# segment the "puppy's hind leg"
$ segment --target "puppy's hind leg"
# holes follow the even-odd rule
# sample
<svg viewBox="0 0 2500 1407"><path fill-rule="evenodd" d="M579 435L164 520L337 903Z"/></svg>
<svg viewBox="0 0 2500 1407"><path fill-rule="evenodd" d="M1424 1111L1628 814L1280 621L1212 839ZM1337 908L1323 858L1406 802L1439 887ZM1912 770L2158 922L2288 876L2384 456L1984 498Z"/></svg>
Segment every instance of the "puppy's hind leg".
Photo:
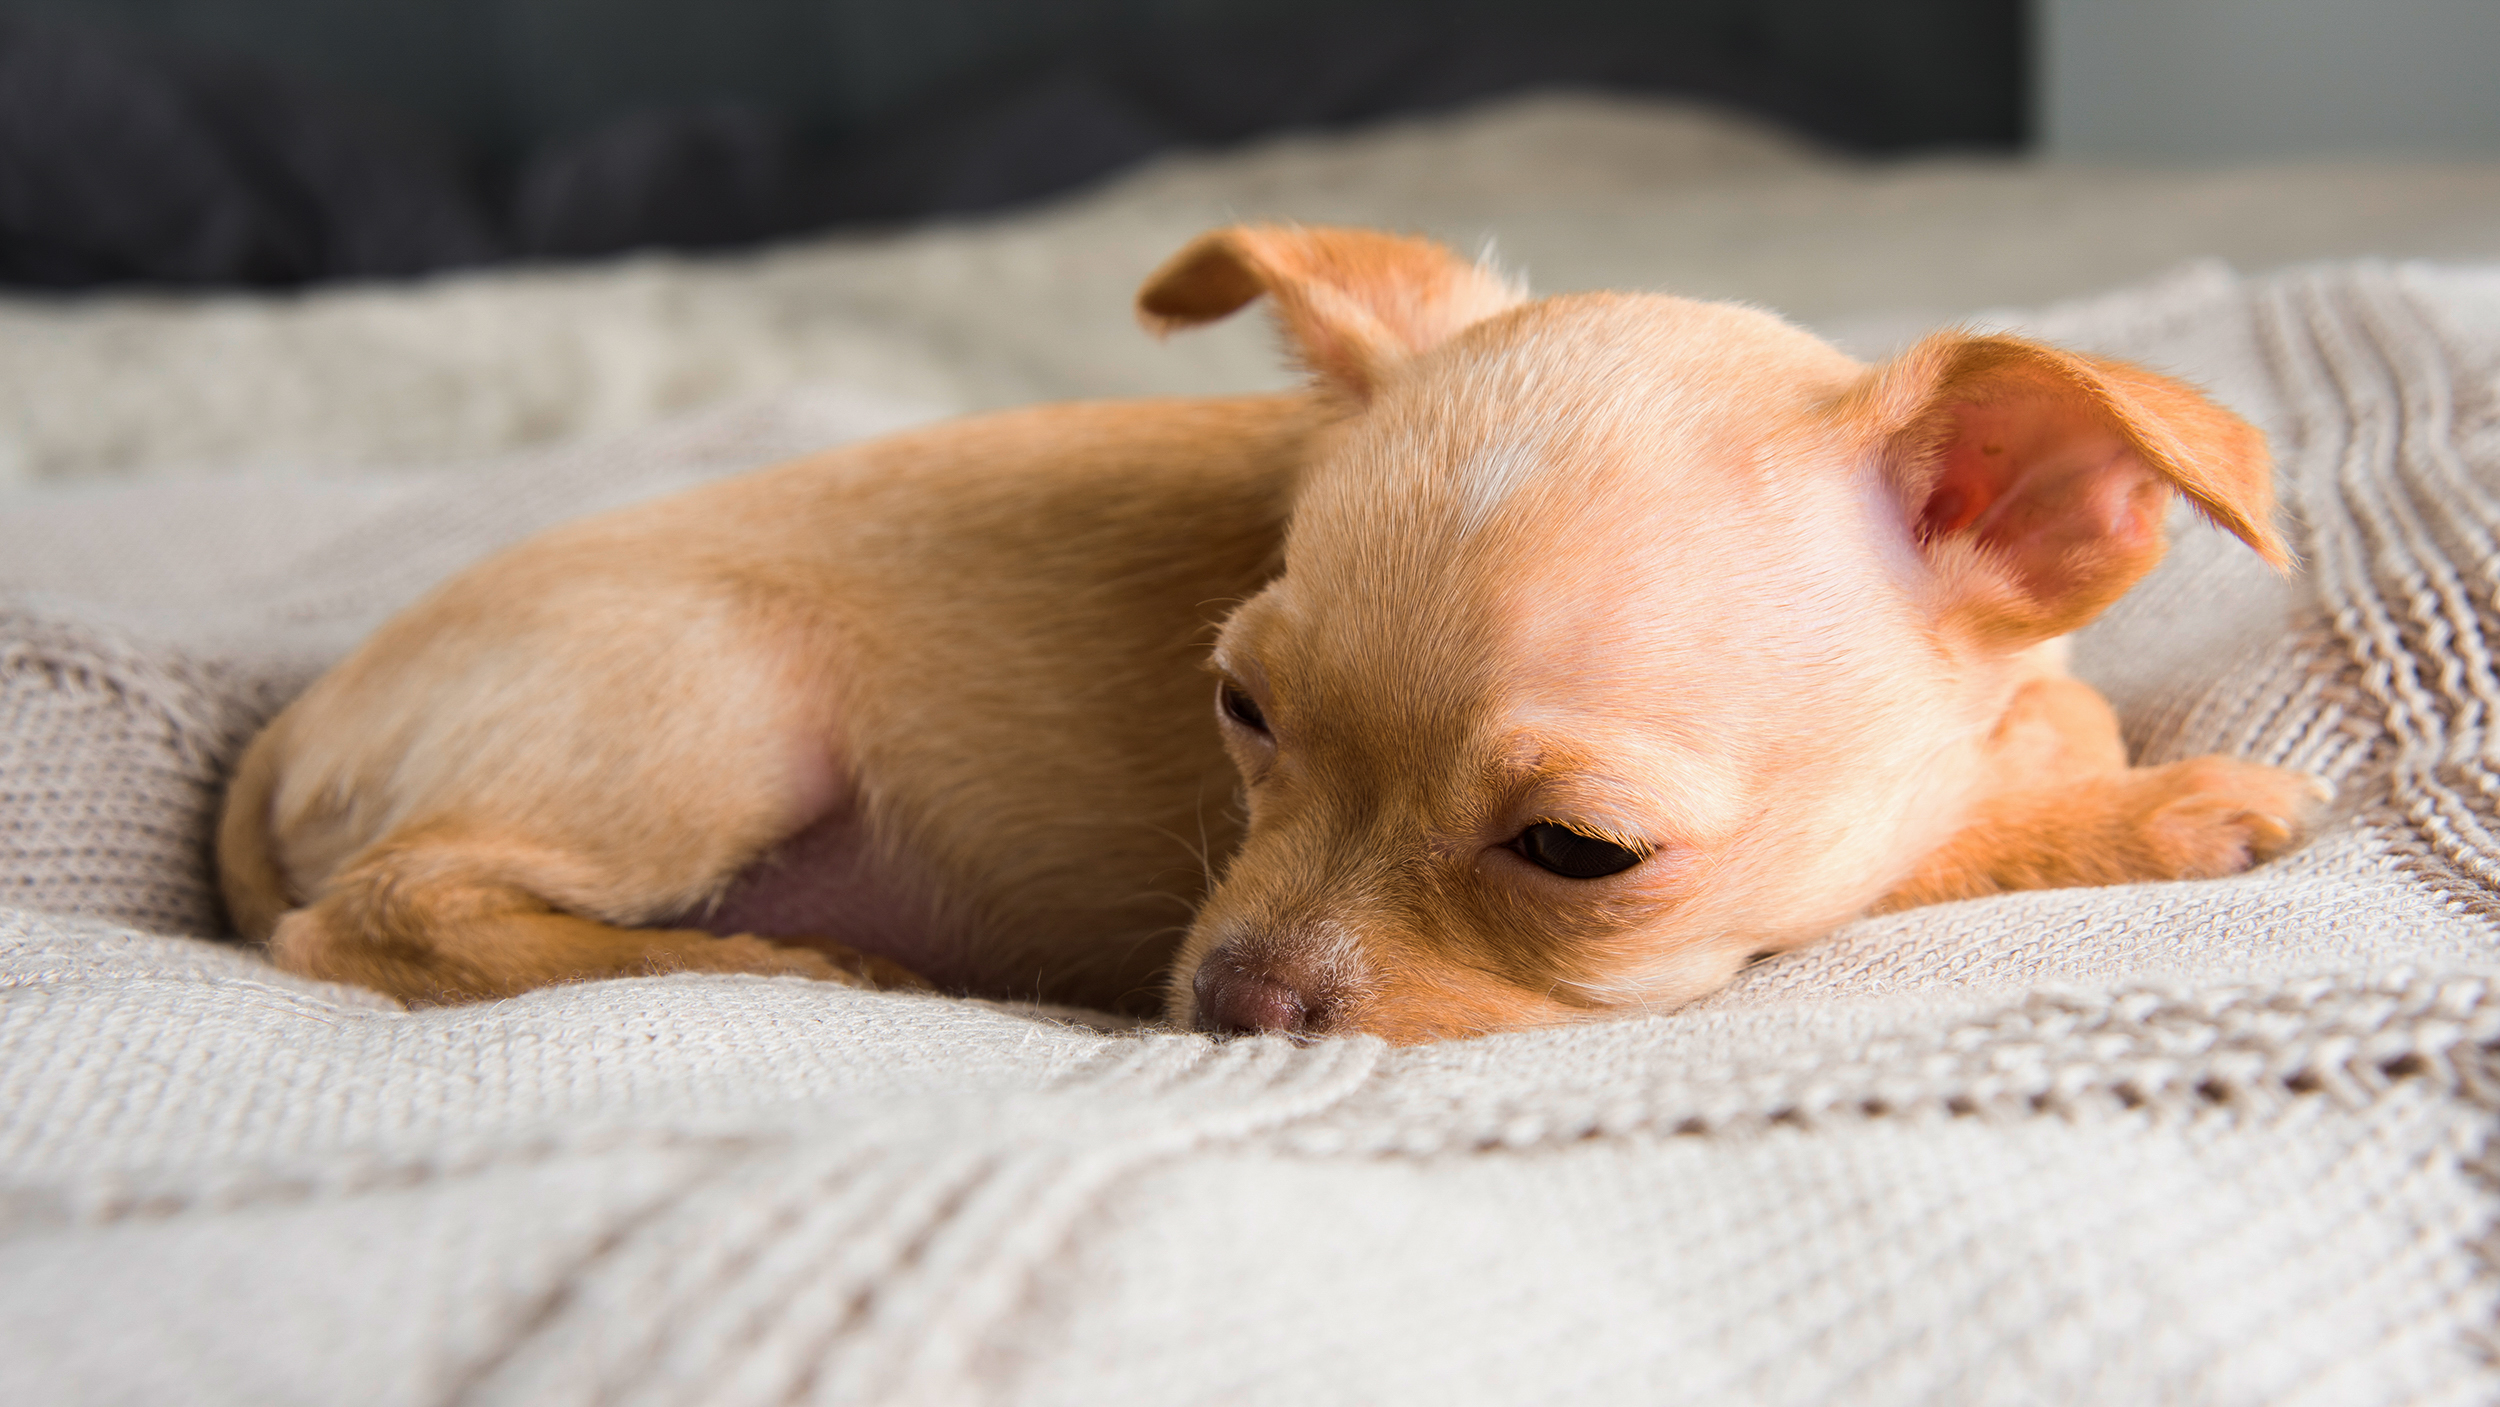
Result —
<svg viewBox="0 0 2500 1407"><path fill-rule="evenodd" d="M552 983L686 971L798 976L858 986L925 989L928 984L895 963L826 942L791 948L746 934L721 937L693 929L639 929L605 921L567 906L562 896L609 890L593 863L537 845L505 838L419 834L386 839L343 869L312 902L280 917L267 945L276 965L299 975L368 986L412 1003L442 1004L501 998Z"/></svg>

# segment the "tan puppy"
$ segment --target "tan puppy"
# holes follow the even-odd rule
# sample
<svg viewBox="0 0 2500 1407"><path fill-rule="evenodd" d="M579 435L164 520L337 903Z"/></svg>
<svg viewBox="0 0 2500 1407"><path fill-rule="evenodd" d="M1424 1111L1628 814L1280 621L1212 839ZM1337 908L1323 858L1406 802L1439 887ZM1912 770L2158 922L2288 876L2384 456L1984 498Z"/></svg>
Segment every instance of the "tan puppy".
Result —
<svg viewBox="0 0 2500 1407"><path fill-rule="evenodd" d="M1158 328L1216 319L1267 293L1315 382L1300 396L1063 406L985 418L851 448L551 532L460 576L391 624L277 719L244 759L219 838L230 906L282 966L430 1001L498 995L553 981L681 968L789 973L1133 1007L1163 979L1173 1019L1215 1030L1369 1031L1407 1042L1691 1000L1759 953L1799 945L1864 912L2011 889L2234 873L2288 845L2320 792L2309 778L2218 758L2130 770L2107 705L2061 671L2061 643L2157 562L2174 491L2280 567L2264 446L2254 430L2174 381L2014 339L1941 334L1875 371L1762 312L1660 297L1580 295L1537 302L1432 244L1354 231L1241 227L1204 237L1149 280L1140 306ZM1198 665L1216 620L1217 715L1210 724ZM1207 896L1202 858L1232 856Z"/></svg>

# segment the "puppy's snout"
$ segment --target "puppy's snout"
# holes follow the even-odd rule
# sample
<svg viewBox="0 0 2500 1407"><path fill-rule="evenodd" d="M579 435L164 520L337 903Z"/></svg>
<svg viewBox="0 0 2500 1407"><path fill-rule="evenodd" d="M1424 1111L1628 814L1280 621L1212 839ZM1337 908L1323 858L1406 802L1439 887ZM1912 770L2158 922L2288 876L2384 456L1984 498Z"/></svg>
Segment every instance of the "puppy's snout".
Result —
<svg viewBox="0 0 2500 1407"><path fill-rule="evenodd" d="M1272 957L1252 958L1221 948L1203 960L1192 980L1196 1029L1217 1034L1313 1033L1326 1027L1332 1006L1326 985L1309 965Z"/></svg>

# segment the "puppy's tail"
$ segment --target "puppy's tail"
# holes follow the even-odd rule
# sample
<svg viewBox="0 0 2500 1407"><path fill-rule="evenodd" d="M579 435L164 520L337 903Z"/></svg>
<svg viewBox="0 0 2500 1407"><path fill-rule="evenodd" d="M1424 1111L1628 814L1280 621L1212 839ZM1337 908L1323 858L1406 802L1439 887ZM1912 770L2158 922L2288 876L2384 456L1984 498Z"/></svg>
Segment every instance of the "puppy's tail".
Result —
<svg viewBox="0 0 2500 1407"><path fill-rule="evenodd" d="M215 841L216 863L228 914L236 931L251 941L266 943L283 913L293 905L286 881L271 851L272 805L278 771L280 719L261 731L248 747L229 785Z"/></svg>

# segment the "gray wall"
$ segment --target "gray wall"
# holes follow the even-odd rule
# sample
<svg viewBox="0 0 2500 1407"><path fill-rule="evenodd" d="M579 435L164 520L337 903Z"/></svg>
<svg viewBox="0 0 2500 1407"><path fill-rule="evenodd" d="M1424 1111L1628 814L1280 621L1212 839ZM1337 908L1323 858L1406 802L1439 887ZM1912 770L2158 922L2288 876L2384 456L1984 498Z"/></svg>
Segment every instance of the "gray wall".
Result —
<svg viewBox="0 0 2500 1407"><path fill-rule="evenodd" d="M2065 156L2195 161L2350 154L2500 153L2500 0L2036 0L2035 131L2043 150Z"/></svg>

